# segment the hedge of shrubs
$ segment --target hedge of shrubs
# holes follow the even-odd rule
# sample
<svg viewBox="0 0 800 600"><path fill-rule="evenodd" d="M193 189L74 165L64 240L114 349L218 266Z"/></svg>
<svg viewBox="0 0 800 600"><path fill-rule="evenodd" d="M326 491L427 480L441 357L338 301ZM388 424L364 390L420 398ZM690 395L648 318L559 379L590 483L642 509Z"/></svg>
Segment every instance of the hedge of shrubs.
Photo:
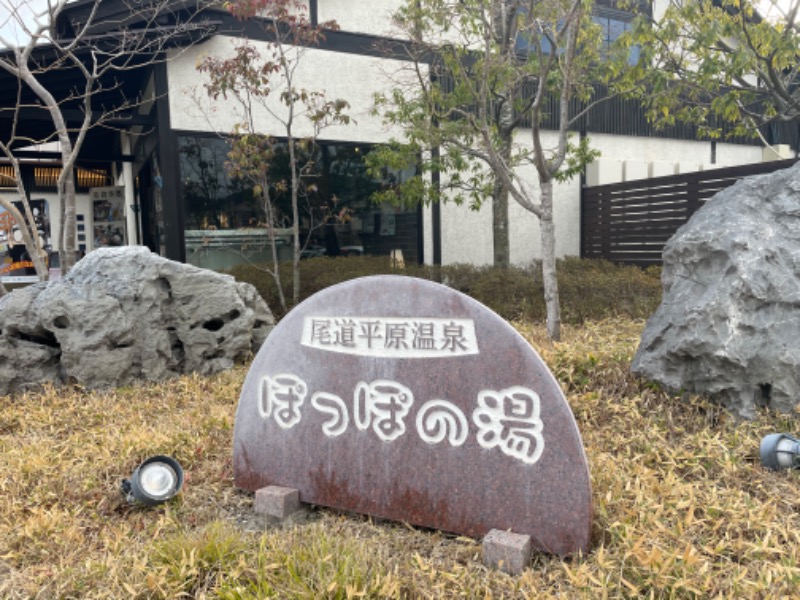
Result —
<svg viewBox="0 0 800 600"><path fill-rule="evenodd" d="M301 301L328 286L358 277L381 274L392 274L416 277L437 281L477 299L508 320L545 321L541 265L535 262L526 267L495 268L456 264L438 267L414 265L394 266L387 256L362 256L360 257L314 258L301 261ZM558 261L558 275L562 320L568 324L619 316L639 319L651 316L661 300L660 269L619 265L603 260L567 258ZM283 317L274 280L262 266L242 264L227 271L239 280L253 284L278 318ZM284 263L281 276L287 302L291 297L291 264Z"/></svg>

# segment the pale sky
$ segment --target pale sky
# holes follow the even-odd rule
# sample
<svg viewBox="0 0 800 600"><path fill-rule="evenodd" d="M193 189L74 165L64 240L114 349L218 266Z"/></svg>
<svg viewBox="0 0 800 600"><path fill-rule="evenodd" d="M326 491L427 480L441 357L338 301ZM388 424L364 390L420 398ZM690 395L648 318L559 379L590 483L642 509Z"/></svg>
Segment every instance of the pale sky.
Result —
<svg viewBox="0 0 800 600"><path fill-rule="evenodd" d="M24 43L27 38L20 24L20 20L29 25L33 23L33 15L37 12L42 12L46 10L48 5L48 0L0 0L0 37L9 41L9 42Z"/></svg>
<svg viewBox="0 0 800 600"><path fill-rule="evenodd" d="M760 0L757 5L762 15L769 19L773 19L782 20L793 0Z"/></svg>

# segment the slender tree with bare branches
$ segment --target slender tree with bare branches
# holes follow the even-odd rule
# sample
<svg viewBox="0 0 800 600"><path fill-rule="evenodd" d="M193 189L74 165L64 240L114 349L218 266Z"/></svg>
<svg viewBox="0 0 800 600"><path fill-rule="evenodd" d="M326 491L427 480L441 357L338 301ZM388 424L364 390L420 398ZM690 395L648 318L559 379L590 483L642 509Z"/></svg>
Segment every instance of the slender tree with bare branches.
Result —
<svg viewBox="0 0 800 600"><path fill-rule="evenodd" d="M251 20L262 27L273 39L261 48L249 40L238 41L232 56L224 58L209 56L199 65L200 71L209 75L206 91L214 99L225 99L240 121L233 131L225 135L231 145L229 169L233 175L249 181L256 196L261 199L272 248L273 264L269 271L276 283L282 308L286 311L287 305L282 290L274 230L278 211L274 196L276 190L289 190L291 213L288 220L292 230L292 303L297 304L300 298L300 255L307 241L300 241L301 199L315 185L308 181L320 166L315 164L313 149L322 131L333 124L346 125L352 121L347 112L349 105L344 99L329 99L323 91L304 88L297 73L308 50L324 39L326 31L338 30L338 25L333 21L312 25L305 4L298 0L233 0L226 5L233 15L242 20ZM278 142L284 144L288 157L288 180L271 180L269 170L275 159L275 147ZM268 113L276 135L263 133L265 125L256 117Z"/></svg>
<svg viewBox="0 0 800 600"><path fill-rule="evenodd" d="M13 216L40 280L48 277L43 246L37 232L15 149L56 141L61 160L61 168L57 183L61 217L58 235L61 272L67 273L76 261L76 195L75 167L88 134L93 127L113 127L116 118L146 100L140 96L129 98L121 97L112 105L98 105L95 98L114 89L127 72L168 59L167 49L178 36L200 39L210 28L201 18L203 2L171 2L167 0L117 0L119 20L109 23L107 15L101 15L101 0L89 0L73 3L68 0L0 0L0 45L6 49L0 53L0 69L14 77L19 87L15 106L1 106L0 110L11 125L5 138L0 140L0 153L14 168L17 198L0 196L0 205ZM45 131L31 136L21 126L24 115L31 111L46 111L51 126ZM67 93L49 88L50 75L58 70L68 70L72 77ZM60 30L57 25L63 21L69 22L70 28ZM69 11L75 11L73 19L62 18ZM14 203L22 204L23 210L18 210Z"/></svg>

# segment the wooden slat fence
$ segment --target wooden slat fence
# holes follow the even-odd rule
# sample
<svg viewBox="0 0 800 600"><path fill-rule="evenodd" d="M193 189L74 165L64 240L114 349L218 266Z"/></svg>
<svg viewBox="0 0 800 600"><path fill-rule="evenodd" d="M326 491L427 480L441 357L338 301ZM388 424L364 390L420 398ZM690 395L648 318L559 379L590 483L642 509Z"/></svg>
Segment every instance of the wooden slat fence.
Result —
<svg viewBox="0 0 800 600"><path fill-rule="evenodd" d="M676 231L714 194L746 176L772 172L793 165L797 159L732 167L598 186L583 186L581 202L581 256L587 258L602 258L612 261L646 266L661 264L663 247Z"/></svg>

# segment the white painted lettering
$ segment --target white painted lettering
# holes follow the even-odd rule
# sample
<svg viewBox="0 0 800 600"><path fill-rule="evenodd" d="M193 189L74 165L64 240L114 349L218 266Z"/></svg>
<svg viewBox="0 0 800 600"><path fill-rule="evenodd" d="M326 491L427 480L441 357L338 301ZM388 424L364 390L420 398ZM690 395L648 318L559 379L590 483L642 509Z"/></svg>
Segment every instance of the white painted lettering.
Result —
<svg viewBox="0 0 800 600"><path fill-rule="evenodd" d="M323 432L329 437L335 437L344 433L348 427L349 421L349 415L345 403L340 397L330 393L324 392L318 392L313 395L311 401L312 406L319 411L332 417L324 423L322 427Z"/></svg>
<svg viewBox="0 0 800 600"><path fill-rule="evenodd" d="M480 392L478 399L478 406L473 413L473 421L479 428L477 440L482 447L489 449L497 447L506 454L528 464L535 464L540 458L544 448L544 440L542 435L543 423L539 417L540 399L536 392L521 386L514 386L500 391L488 390Z"/></svg>
<svg viewBox="0 0 800 600"><path fill-rule="evenodd" d="M404 419L413 403L414 399L410 389L396 382L387 380L377 380L370 383L358 382L354 394L354 420L358 429L363 431L368 429L372 423L373 432L383 441L392 441L405 433L405 426Z"/></svg>
<svg viewBox="0 0 800 600"><path fill-rule="evenodd" d="M307 387L306 383L293 374L281 374L273 377L264 377L259 388L258 408L260 416L265 419L269 418L274 412L274 417L277 424L284 429L290 429L301 420L300 408L304 402L307 392Z"/></svg>
<svg viewBox="0 0 800 600"><path fill-rule="evenodd" d="M455 447L460 446L466 441L469 428L467 419L461 410L451 402L437 399L426 402L420 409L416 417L416 424L419 437L428 444L438 444L446 438L451 445Z"/></svg>

